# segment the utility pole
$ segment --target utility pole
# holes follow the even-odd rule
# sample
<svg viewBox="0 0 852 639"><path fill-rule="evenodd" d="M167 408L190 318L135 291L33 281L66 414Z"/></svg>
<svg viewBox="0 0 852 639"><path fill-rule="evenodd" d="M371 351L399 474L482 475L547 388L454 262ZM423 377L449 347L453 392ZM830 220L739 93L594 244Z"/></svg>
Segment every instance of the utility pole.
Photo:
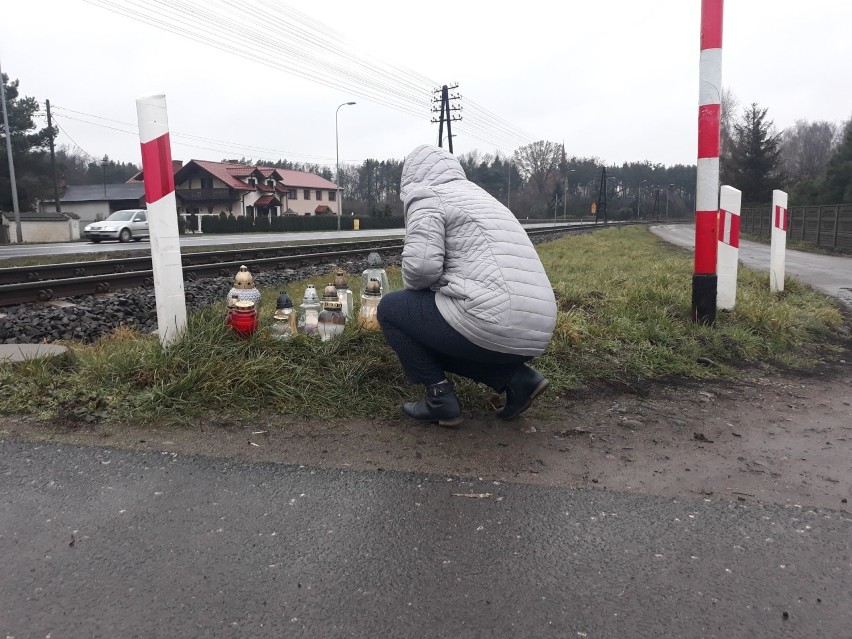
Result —
<svg viewBox="0 0 852 639"><path fill-rule="evenodd" d="M608 179L606 175L606 168L605 165L602 169L601 180L597 203L595 218L596 223L599 216L603 214L604 223L608 223L607 210L607 193Z"/></svg>
<svg viewBox="0 0 852 639"><path fill-rule="evenodd" d="M106 191L106 181L105 172L109 161L107 154L101 159L100 163L102 167L103 181L103 190L104 198L106 199L107 192Z"/></svg>
<svg viewBox="0 0 852 639"><path fill-rule="evenodd" d="M668 184L666 188L666 200L665 219L668 220L669 218L669 195L671 184Z"/></svg>
<svg viewBox="0 0 852 639"><path fill-rule="evenodd" d="M46 109L49 134L49 142L51 163L55 200L55 209L57 213L61 213L61 206L60 202L56 166L54 142L54 133L52 125L51 112L49 99L46 99Z"/></svg>
<svg viewBox="0 0 852 639"><path fill-rule="evenodd" d="M440 102L440 107L433 106L431 110L434 113L440 112L439 119L432 118L431 123L439 123L438 142L438 146L443 148L443 127L445 120L447 125L447 135L449 152L453 154L453 135L451 131L451 122L463 120L461 115L456 115L451 112L461 111L463 107L456 105L451 105L450 100L454 100L461 99L461 94L456 94L450 95L449 90L458 88L458 84L456 83L451 86L444 85L439 89L432 91L436 94L440 92L440 98L433 98L432 102L436 103Z"/></svg>
<svg viewBox="0 0 852 639"><path fill-rule="evenodd" d="M567 198L568 176L567 163L565 153L565 149L564 142L563 140L562 151L562 161L565 168L564 184L563 197L563 221L567 220L566 219L567 207Z"/></svg>
<svg viewBox="0 0 852 639"><path fill-rule="evenodd" d="M7 152L10 178L12 197L14 217L16 228L16 239L18 244L23 243L19 206L15 175L11 139L11 133L8 121L8 116L6 103L5 84L2 73L2 69L0 67L0 102L2 102L3 121Z"/></svg>

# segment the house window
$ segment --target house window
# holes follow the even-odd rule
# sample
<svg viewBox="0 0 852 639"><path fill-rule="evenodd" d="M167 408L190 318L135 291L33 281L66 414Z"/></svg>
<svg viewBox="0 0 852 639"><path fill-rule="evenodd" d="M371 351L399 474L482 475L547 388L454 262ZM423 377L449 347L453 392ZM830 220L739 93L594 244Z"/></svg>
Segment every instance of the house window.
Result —
<svg viewBox="0 0 852 639"><path fill-rule="evenodd" d="M305 200L310 200L311 198L311 193L310 189L304 189L303 191L303 195Z"/></svg>
<svg viewBox="0 0 852 639"><path fill-rule="evenodd" d="M273 179L268 179L267 178L266 183L269 186L273 186L273 188L275 184Z"/></svg>
<svg viewBox="0 0 852 639"><path fill-rule="evenodd" d="M246 205L246 216L249 217L253 217L254 215L254 208L252 205L248 205L247 207Z"/></svg>
<svg viewBox="0 0 852 639"><path fill-rule="evenodd" d="M328 198L330 202L335 202L336 200L336 191L329 191L328 194Z"/></svg>
<svg viewBox="0 0 852 639"><path fill-rule="evenodd" d="M316 200L318 201L322 201L322 196L323 192L320 190L316 190Z"/></svg>
<svg viewBox="0 0 852 639"><path fill-rule="evenodd" d="M255 177L248 177L247 182L248 184L252 185L256 185L257 183L257 181Z"/></svg>
<svg viewBox="0 0 852 639"><path fill-rule="evenodd" d="M297 189L293 188L289 188L288 190L288 194L287 195L288 199L296 200L297 198Z"/></svg>
<svg viewBox="0 0 852 639"><path fill-rule="evenodd" d="M200 188L203 189L212 189L213 187L213 179L211 178L206 178L202 177L200 180Z"/></svg>

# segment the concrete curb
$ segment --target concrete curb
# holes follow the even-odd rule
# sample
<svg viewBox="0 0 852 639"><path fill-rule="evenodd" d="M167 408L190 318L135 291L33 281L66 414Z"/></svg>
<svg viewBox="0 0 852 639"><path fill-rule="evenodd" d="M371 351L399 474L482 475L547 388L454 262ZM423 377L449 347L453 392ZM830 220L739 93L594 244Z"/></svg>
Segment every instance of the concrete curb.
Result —
<svg viewBox="0 0 852 639"><path fill-rule="evenodd" d="M18 362L33 359L60 355L68 351L67 347L53 344L0 344L0 363L11 362Z"/></svg>

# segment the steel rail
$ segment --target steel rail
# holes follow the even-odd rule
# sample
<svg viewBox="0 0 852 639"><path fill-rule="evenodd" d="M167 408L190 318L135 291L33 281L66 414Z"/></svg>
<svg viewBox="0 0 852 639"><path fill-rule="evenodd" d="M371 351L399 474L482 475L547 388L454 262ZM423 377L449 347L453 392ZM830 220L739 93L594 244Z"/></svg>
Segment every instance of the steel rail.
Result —
<svg viewBox="0 0 852 639"><path fill-rule="evenodd" d="M0 285L42 281L129 272L152 269L151 256L147 255L100 260L71 262L52 264L0 268ZM182 265L187 266L209 263L227 263L236 261L296 255L317 252L322 253L336 250L342 246L346 249L376 250L387 244L394 245L399 243L398 239L379 238L375 240L314 244L285 245L276 247L238 248L219 251L210 251L182 254Z"/></svg>
<svg viewBox="0 0 852 639"><path fill-rule="evenodd" d="M103 294L139 286L153 287L153 277L150 256L145 257L47 265L26 280L0 284L0 307L48 301L81 295ZM206 277L232 277L243 264L255 273L270 269L284 269L332 262L344 257L352 257L374 251L381 253L399 253L403 247L402 241L383 238L379 240L322 244L291 245L284 247L241 249L188 254L182 256L184 280L191 281ZM605 224L582 224L562 225L526 230L529 236L588 231L633 224L637 222L620 222ZM70 277L38 278L49 273L66 273L72 268ZM43 267L15 267L15 271L20 272ZM86 270L100 266L101 271L91 274ZM50 267L61 267L66 270L49 271ZM302 248L307 252L299 253Z"/></svg>

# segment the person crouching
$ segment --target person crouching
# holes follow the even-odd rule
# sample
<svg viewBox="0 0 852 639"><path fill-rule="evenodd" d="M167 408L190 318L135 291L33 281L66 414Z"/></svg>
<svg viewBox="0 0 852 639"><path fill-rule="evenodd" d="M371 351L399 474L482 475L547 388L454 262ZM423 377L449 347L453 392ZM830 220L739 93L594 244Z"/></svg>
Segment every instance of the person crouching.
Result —
<svg viewBox="0 0 852 639"><path fill-rule="evenodd" d="M509 209L468 179L457 159L441 148L423 144L412 151L405 160L401 180L401 198L404 203L406 230L402 259L403 289L383 296L378 308L378 319L385 338L399 358L407 378L426 387L423 400L403 404L403 411L414 419L452 427L462 422L462 409L447 372L478 381L507 396L505 404L497 413L501 419L511 419L523 413L548 386L550 382L526 362L543 353L552 338L557 312L553 290L539 257L522 226Z"/></svg>

